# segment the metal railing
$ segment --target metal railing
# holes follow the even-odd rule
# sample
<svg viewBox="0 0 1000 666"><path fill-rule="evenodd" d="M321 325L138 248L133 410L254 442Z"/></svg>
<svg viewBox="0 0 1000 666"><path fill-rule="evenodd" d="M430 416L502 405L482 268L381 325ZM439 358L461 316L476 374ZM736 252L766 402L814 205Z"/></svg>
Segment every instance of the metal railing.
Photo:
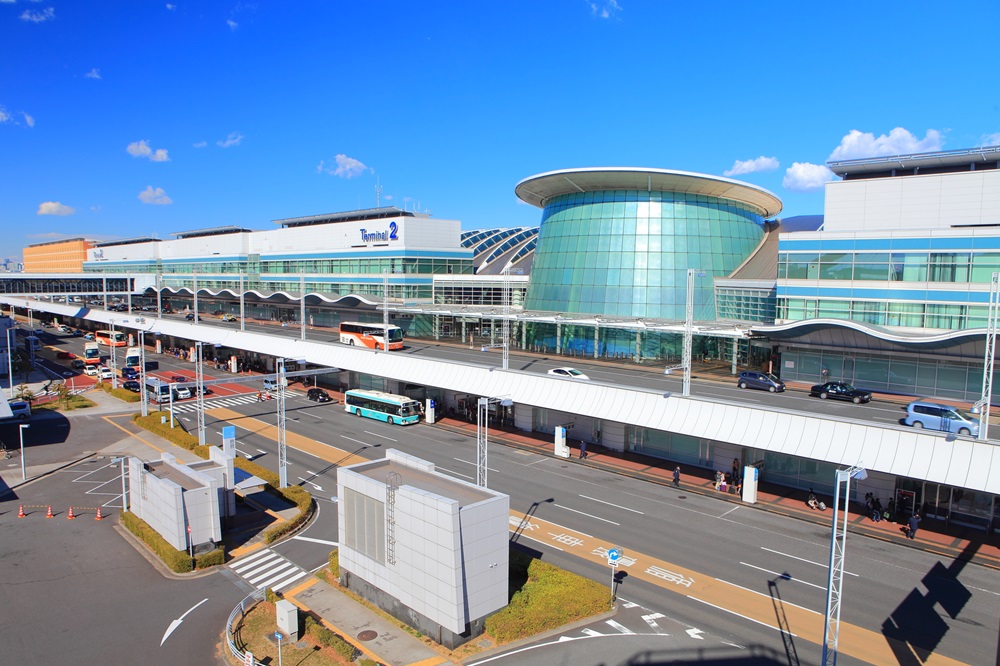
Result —
<svg viewBox="0 0 1000 666"><path fill-rule="evenodd" d="M240 663L244 663L246 658L245 654L236 644L236 634L247 612L265 598L265 589L258 589L243 599L233 610L228 618L226 632L227 642L231 653ZM255 659L254 659L253 666L264 666ZM236 628L234 631L234 624L236 624Z"/></svg>

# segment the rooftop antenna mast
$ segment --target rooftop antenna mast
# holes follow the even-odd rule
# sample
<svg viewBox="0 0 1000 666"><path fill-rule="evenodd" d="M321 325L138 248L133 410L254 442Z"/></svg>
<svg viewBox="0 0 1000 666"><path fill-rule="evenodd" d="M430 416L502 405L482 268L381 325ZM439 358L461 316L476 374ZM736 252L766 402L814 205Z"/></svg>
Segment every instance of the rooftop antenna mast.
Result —
<svg viewBox="0 0 1000 666"><path fill-rule="evenodd" d="M380 202L381 198L382 188L380 184L380 180L377 176L377 182L375 187L376 201L376 208L382 207Z"/></svg>

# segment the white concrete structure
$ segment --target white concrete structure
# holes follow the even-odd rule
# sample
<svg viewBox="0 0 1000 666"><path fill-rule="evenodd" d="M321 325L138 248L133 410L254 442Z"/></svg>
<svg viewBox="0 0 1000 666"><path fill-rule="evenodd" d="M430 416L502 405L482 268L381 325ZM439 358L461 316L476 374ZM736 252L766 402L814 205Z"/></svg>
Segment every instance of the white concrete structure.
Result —
<svg viewBox="0 0 1000 666"><path fill-rule="evenodd" d="M507 605L508 586L508 546L509 496L438 473L433 464L390 448L385 459L341 468L338 473L339 553L341 583L440 643L452 648L481 633L485 617Z"/></svg>
<svg viewBox="0 0 1000 666"><path fill-rule="evenodd" d="M207 461L190 466L179 463L174 455L164 453L160 461L146 462L134 457L129 458L130 499L131 511L158 532L174 549L183 550L211 542L220 542L222 537L221 524L222 511L235 499L225 500L224 496L233 494L225 491L227 483L232 483L232 459L227 464Z"/></svg>

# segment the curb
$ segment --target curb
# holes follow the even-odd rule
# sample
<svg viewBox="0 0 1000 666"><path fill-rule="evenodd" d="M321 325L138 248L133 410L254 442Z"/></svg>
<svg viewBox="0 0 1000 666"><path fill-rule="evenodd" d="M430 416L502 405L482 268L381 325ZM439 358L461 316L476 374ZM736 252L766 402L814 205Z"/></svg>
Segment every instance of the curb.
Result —
<svg viewBox="0 0 1000 666"><path fill-rule="evenodd" d="M13 493L15 489L45 478L54 473L93 457L100 455L98 452L88 452L78 458L62 463L55 463L57 466L21 482L8 486L8 488L0 493L0 500L8 494Z"/></svg>

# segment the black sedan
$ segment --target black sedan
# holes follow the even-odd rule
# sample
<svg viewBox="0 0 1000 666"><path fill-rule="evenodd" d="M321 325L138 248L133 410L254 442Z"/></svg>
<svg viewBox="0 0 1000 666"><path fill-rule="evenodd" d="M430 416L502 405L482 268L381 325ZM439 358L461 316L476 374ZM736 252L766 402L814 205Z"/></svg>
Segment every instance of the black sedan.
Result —
<svg viewBox="0 0 1000 666"><path fill-rule="evenodd" d="M831 398L832 399L847 400L857 404L870 402L872 398L871 392L858 389L850 384L843 382L828 382L824 384L812 386L810 392L810 396L817 396L823 399Z"/></svg>
<svg viewBox="0 0 1000 666"><path fill-rule="evenodd" d="M326 391L320 388L310 388L307 392L307 399L321 403L330 402L332 399Z"/></svg>
<svg viewBox="0 0 1000 666"><path fill-rule="evenodd" d="M140 392L141 387L138 381L132 380L128 380L123 383L122 386L125 389L136 393Z"/></svg>

